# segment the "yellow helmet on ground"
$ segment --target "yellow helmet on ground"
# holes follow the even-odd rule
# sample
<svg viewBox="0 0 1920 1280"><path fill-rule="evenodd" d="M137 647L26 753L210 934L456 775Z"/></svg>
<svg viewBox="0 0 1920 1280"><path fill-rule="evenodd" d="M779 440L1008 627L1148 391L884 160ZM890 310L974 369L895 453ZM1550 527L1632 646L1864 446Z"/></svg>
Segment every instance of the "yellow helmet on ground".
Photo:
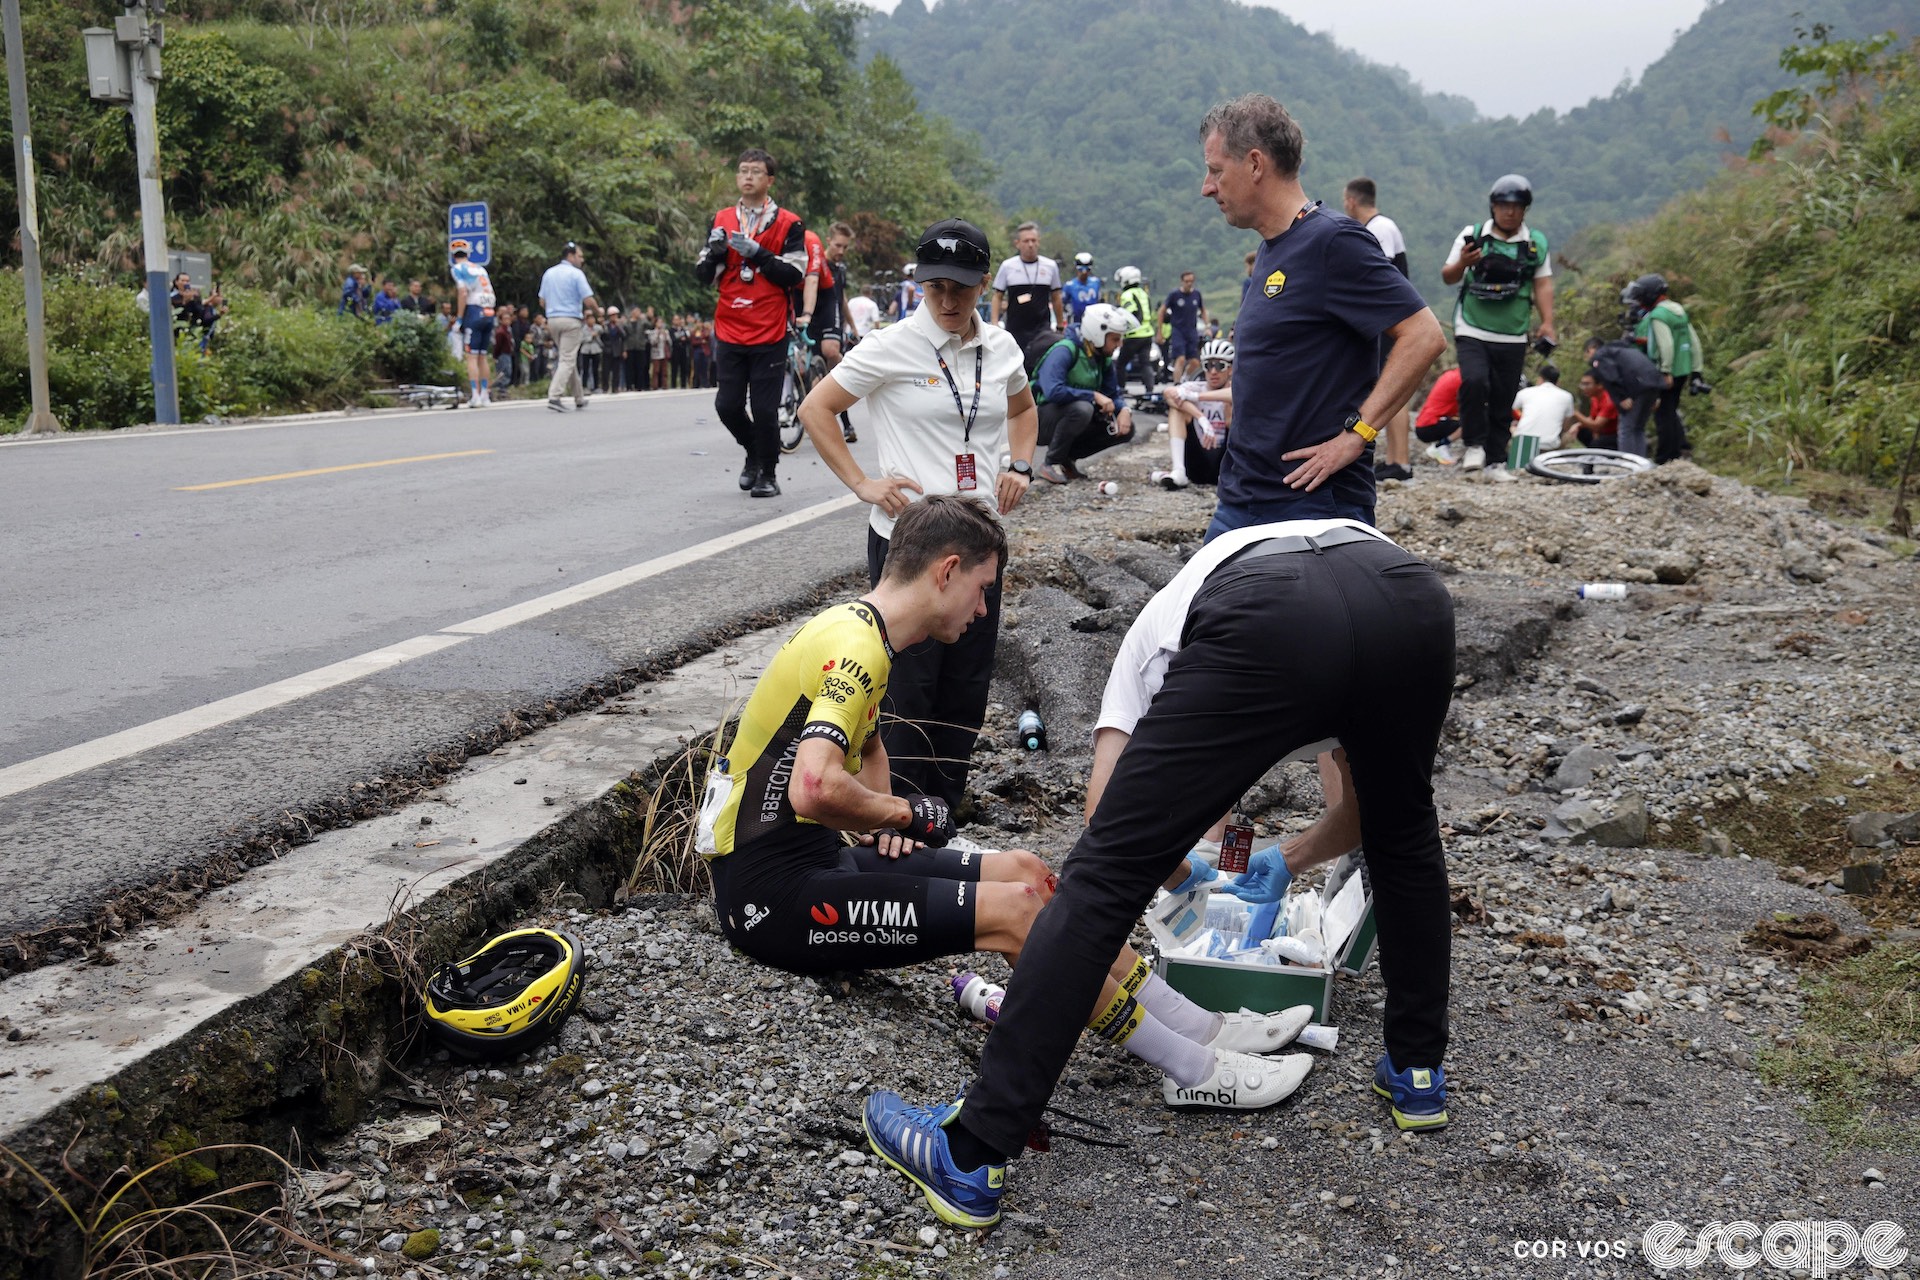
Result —
<svg viewBox="0 0 1920 1280"><path fill-rule="evenodd" d="M491 939L473 955L437 970L427 984L426 1008L429 1025L437 1039L455 1053L469 1058L504 1059L529 1051L555 1035L579 1002L585 986L586 949L570 934L538 927L512 931Z"/></svg>

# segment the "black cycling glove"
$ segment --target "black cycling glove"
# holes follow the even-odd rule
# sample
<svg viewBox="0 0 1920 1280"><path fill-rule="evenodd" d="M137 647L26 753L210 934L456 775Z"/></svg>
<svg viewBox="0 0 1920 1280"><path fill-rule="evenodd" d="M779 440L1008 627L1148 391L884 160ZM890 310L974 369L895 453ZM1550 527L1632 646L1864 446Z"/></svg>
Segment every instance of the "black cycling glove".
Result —
<svg viewBox="0 0 1920 1280"><path fill-rule="evenodd" d="M944 847L954 833L950 809L945 800L920 793L903 797L910 806L911 820L899 830L908 838L930 847Z"/></svg>

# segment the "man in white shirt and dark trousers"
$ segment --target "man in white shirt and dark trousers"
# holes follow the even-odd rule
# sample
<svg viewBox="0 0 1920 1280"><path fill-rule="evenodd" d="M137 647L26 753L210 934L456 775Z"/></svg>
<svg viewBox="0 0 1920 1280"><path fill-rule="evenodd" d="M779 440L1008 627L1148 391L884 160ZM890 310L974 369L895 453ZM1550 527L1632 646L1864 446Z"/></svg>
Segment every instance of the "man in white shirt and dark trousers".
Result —
<svg viewBox="0 0 1920 1280"><path fill-rule="evenodd" d="M1490 221L1468 225L1455 237L1441 274L1445 284L1461 286L1453 320L1456 353L1461 374L1460 415L1466 449L1459 466L1468 473L1490 466L1500 475L1506 459L1513 399L1521 384L1533 309L1539 312L1538 349L1546 356L1555 346L1554 289L1548 239L1525 222L1534 195L1529 181L1519 174L1508 174L1495 181L1489 193Z"/></svg>
<svg viewBox="0 0 1920 1280"><path fill-rule="evenodd" d="M894 520L918 495L960 494L1004 516L1018 505L1031 482L1038 417L1019 345L1007 331L980 322L977 310L991 256L984 232L961 219L933 223L921 237L914 266L925 299L904 321L866 336L810 393L799 416L821 458L844 484L872 507L867 542L870 579L879 582ZM987 597L988 612L951 645L928 641L897 654L890 674L882 741L892 768L895 793L935 795L957 809L965 790L971 754L987 705L997 639L1002 587L997 580ZM878 474L870 477L849 452L836 417L862 401L878 448Z"/></svg>
<svg viewBox="0 0 1920 1280"><path fill-rule="evenodd" d="M993 280L990 322L998 325L1004 318L1006 331L1012 335L1023 352L1032 341L1050 328L1065 329L1062 295L1063 282L1057 262L1039 254L1041 232L1037 222L1022 222L1015 236L1016 253L1001 264Z"/></svg>
<svg viewBox="0 0 1920 1280"><path fill-rule="evenodd" d="M890 1091L869 1096L864 1117L870 1142L939 1203L960 1207L975 1226L997 1219L1004 1168L1039 1122L1115 953L1193 842L1278 760L1331 737L1344 746L1373 895L1386 1004L1375 1090L1388 1098L1399 1129L1437 1129L1447 1122L1443 1057L1447 1046L1451 917L1449 887L1431 782L1439 737L1452 693L1455 643L1453 604L1436 571L1357 520L1333 518L1251 525L1216 536L1141 612L1116 658L1100 723L1128 733L1088 825L1065 862L1054 899L1036 916L973 1082L959 1104L912 1106Z"/></svg>

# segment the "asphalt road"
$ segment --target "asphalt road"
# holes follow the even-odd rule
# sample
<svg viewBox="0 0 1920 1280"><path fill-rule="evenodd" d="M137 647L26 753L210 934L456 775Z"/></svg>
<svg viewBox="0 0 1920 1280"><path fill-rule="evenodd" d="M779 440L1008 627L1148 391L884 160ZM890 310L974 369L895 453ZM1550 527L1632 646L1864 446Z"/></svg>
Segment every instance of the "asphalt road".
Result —
<svg viewBox="0 0 1920 1280"><path fill-rule="evenodd" d="M9 542L0 575L0 851L16 889L0 898L0 936L78 918L119 891L191 872L221 840L481 732L512 710L553 699L747 620L785 611L821 583L864 566L863 510L843 509L509 626L485 616L846 495L809 446L784 464L781 498L754 501L736 488L741 456L713 414L710 392L599 398L583 414L554 415L540 402L236 428L132 433L0 446L0 505ZM415 656L239 716L183 737L153 726L341 661L424 637ZM23 789L21 779L66 750L87 765Z"/></svg>

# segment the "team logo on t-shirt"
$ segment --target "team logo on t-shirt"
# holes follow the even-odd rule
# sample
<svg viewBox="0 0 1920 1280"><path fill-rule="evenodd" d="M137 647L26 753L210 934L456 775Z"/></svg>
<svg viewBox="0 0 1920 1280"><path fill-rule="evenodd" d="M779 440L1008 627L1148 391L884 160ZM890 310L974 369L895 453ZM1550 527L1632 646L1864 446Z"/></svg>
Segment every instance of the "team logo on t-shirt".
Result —
<svg viewBox="0 0 1920 1280"><path fill-rule="evenodd" d="M1279 296L1284 288L1286 281L1286 274L1280 270L1275 270L1265 279L1263 291L1265 296L1270 299Z"/></svg>

